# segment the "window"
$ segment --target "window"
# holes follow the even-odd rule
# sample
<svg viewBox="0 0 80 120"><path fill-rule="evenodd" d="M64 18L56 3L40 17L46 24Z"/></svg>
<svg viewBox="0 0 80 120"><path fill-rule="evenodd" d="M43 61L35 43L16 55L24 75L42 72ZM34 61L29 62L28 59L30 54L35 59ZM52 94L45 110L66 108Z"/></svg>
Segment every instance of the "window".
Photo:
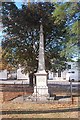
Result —
<svg viewBox="0 0 80 120"><path fill-rule="evenodd" d="M61 77L61 71L59 69L58 73L58 77Z"/></svg>
<svg viewBox="0 0 80 120"><path fill-rule="evenodd" d="M68 69L71 69L71 65L68 65Z"/></svg>
<svg viewBox="0 0 80 120"><path fill-rule="evenodd" d="M75 73L73 70L72 73Z"/></svg>
<svg viewBox="0 0 80 120"><path fill-rule="evenodd" d="M55 73L53 73L53 77L57 77L57 74Z"/></svg>
<svg viewBox="0 0 80 120"><path fill-rule="evenodd" d="M70 73L72 72L67 72Z"/></svg>

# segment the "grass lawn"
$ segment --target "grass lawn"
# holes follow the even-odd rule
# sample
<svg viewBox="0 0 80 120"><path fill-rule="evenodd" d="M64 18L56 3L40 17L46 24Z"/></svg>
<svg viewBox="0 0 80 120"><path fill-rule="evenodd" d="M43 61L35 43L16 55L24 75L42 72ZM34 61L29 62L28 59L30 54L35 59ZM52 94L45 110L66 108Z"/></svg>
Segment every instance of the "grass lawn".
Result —
<svg viewBox="0 0 80 120"><path fill-rule="evenodd" d="M79 111L80 109L78 109L78 104L76 103L73 104L69 103L46 103L42 104L44 103L30 103L32 102L25 103L27 102L21 103L5 102L3 103L2 104L2 113L1 117L4 118L78 118L79 116Z"/></svg>
<svg viewBox="0 0 80 120"><path fill-rule="evenodd" d="M29 102L19 103L20 102L16 103L15 103L11 101L3 101L3 92L0 92L0 111L1 113L0 118L10 118L10 120L12 120L12 118L75 118L79 118L80 104L79 105L80 98L77 97L79 96L75 97L75 98L74 102L75 101L72 105L70 101L69 103L67 102L61 102L57 101L52 103L35 103L37 102L33 103ZM6 92L6 98L11 97L11 94L13 97L13 92L10 92L9 95L6 91L5 94ZM60 88L57 93L58 96L58 94L60 95L61 95L61 91L60 94L59 94ZM21 120L23 119L19 119Z"/></svg>

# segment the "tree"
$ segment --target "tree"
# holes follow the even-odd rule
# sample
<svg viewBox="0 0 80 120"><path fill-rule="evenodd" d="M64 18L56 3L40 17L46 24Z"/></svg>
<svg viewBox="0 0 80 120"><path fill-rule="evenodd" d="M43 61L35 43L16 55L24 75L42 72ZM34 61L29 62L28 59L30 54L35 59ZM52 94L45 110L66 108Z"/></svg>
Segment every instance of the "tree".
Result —
<svg viewBox="0 0 80 120"><path fill-rule="evenodd" d="M64 65L65 65L64 61L66 60L64 55L61 58L60 53L64 47L63 43L65 39L66 31L65 26L66 20L62 21L63 22L58 22L58 24L55 23L55 17L52 17L52 14L55 8L53 3L48 3L50 2L43 3L39 2L39 3L30 4L30 7L27 6L29 5L22 5L22 8L20 9L17 8L15 4L16 3L8 3L4 2L2 6L2 20L4 28L4 32L6 33L6 36L2 42L3 50L4 48L5 52L3 56L6 60L8 62L13 65L18 65L19 63L23 66L25 67L25 71L32 71L32 72L37 69L37 65L38 59L37 61L38 56L39 38L39 28L40 24L39 21L42 17L42 22L44 30L44 38L45 54L46 66L46 70L48 69L52 69L56 71L58 69L64 69Z"/></svg>
<svg viewBox="0 0 80 120"><path fill-rule="evenodd" d="M72 2L67 2L56 4L56 8L54 12L53 17L55 17L55 22L56 24L60 24L60 22L66 21L65 24L66 33L65 40L63 43L65 47L63 51L62 50L61 54L63 57L66 53L66 58L69 60L71 60L72 57L78 56L78 52L79 48L80 47L78 43L79 29L79 23L78 18L80 14L78 13L80 13L79 10L80 6L80 2L74 2L76 3Z"/></svg>

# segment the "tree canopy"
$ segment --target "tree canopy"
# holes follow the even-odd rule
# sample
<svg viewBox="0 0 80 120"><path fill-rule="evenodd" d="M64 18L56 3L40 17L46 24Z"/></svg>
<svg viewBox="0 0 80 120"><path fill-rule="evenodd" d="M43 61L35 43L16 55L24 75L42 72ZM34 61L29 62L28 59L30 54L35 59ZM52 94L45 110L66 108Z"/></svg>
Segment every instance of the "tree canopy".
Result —
<svg viewBox="0 0 80 120"><path fill-rule="evenodd" d="M79 46L80 48L79 41L79 26L80 22L79 24L80 20L79 21L80 13L80 9L79 11L80 6L80 2L65 2L67 3L62 3L61 5L61 3L56 5L56 8L53 15L54 16L56 17L56 21L54 22L59 23L59 21L64 22L62 21L66 20L65 29L66 27L66 39L65 43L62 43L66 45L65 48L61 53L62 55L66 54L66 58L68 58L68 59L72 57L76 56L80 57L78 56L79 50Z"/></svg>
<svg viewBox="0 0 80 120"><path fill-rule="evenodd" d="M77 43L75 37L71 37L73 31L75 31L75 28L74 30L77 21L76 20L76 16L74 20L74 15L79 12L77 9L77 4L74 6L73 4L69 3L62 4L58 3L56 4L48 2L31 3L28 7L28 5L29 4L25 5L22 4L22 8L19 9L14 2L4 2L2 6L2 19L4 30L3 32L7 33L2 42L2 44L4 51L4 53L3 57L7 60L6 61L13 65L17 65L20 64L23 66L25 66L25 71L33 71L37 69L38 55L39 51L39 30L40 24L39 22L42 17L42 22L44 30L44 38L45 56L46 66L46 70L51 69L56 71L58 69L64 69L65 67L65 62L63 61L66 61L65 51L69 51L68 47L73 44L72 43L73 40L75 45L75 43ZM69 22L72 21L73 20L71 27ZM72 9L76 7L76 9ZM70 42L71 44L68 43Z"/></svg>

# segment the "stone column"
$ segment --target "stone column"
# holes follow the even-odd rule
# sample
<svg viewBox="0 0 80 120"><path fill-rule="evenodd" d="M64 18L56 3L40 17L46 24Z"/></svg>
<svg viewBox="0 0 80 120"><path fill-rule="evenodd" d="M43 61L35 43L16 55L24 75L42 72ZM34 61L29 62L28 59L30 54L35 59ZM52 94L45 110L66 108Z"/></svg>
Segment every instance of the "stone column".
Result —
<svg viewBox="0 0 80 120"><path fill-rule="evenodd" d="M47 84L47 74L45 70L45 63L44 50L44 41L43 28L42 24L41 22L40 29L40 37L39 50L39 57L38 66L38 70L36 74L35 72L36 78L36 86L34 88L34 93L33 94L38 96L36 97L41 97L39 96L43 97L41 96L45 97L49 96Z"/></svg>
<svg viewBox="0 0 80 120"><path fill-rule="evenodd" d="M42 23L40 26L40 37L39 50L39 58L38 67L38 71L45 71L45 64L44 51L44 41L43 28Z"/></svg>

